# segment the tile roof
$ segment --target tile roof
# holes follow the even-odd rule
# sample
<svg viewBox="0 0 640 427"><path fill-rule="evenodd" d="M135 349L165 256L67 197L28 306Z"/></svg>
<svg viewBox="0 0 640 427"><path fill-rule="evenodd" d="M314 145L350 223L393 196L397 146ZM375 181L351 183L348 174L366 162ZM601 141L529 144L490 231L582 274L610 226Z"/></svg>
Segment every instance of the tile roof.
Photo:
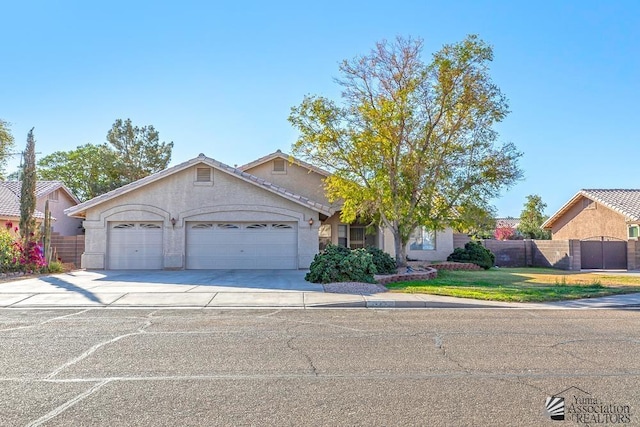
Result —
<svg viewBox="0 0 640 427"><path fill-rule="evenodd" d="M14 192L5 186L0 185L0 217L5 218L20 218L21 213L20 210L20 203L19 199ZM44 219L44 214L40 211L36 210L33 216L38 219Z"/></svg>
<svg viewBox="0 0 640 427"><path fill-rule="evenodd" d="M207 164L219 170L227 173L266 190L272 192L301 205L330 216L335 212L334 208L327 206L303 196L292 192L282 187L276 185L264 179L257 177L238 168L232 167L201 154L196 158L192 159L175 166L156 173L124 186L67 209L66 208L65 213L70 216L80 216L89 208L121 195L125 194L146 185L200 163Z"/></svg>
<svg viewBox="0 0 640 427"><path fill-rule="evenodd" d="M589 198L625 216L629 219L635 221L640 221L640 189L584 189L579 192Z"/></svg>
<svg viewBox="0 0 640 427"><path fill-rule="evenodd" d="M550 229L553 223L583 197L590 199L626 217L627 221L640 221L640 189L582 189L568 202L546 221L542 224L542 228Z"/></svg>
<svg viewBox="0 0 640 427"><path fill-rule="evenodd" d="M76 203L80 203L76 196L72 193L70 189L66 187L62 181L53 180L51 181L36 181L36 197L39 198L43 197L52 192L59 189L63 189ZM21 194L21 181L0 181L0 186L4 187L10 190L19 198Z"/></svg>
<svg viewBox="0 0 640 427"><path fill-rule="evenodd" d="M496 218L496 227L509 227L516 228L520 223L520 219L518 218Z"/></svg>

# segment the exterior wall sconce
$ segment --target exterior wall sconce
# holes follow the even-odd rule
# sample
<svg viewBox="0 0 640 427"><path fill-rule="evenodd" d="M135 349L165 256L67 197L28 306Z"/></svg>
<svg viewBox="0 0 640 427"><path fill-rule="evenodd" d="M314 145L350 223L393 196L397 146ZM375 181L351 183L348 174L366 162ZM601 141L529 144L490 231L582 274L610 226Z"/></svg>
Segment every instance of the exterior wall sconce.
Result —
<svg viewBox="0 0 640 427"><path fill-rule="evenodd" d="M172 224L172 228L175 228L176 222L177 222L175 218L173 216L170 220L171 224Z"/></svg>
<svg viewBox="0 0 640 427"><path fill-rule="evenodd" d="M308 223L311 229L311 227L312 227L314 223L314 219L312 218L311 217L308 221Z"/></svg>

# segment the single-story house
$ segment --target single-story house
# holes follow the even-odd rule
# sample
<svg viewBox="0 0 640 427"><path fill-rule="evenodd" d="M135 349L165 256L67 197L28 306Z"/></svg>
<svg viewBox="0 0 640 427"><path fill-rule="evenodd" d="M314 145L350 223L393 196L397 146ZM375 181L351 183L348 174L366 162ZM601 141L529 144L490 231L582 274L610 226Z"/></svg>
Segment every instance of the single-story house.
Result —
<svg viewBox="0 0 640 427"><path fill-rule="evenodd" d="M496 223L496 228L506 227L510 228L517 229L520 223L520 218L507 217L505 218L497 218L495 219Z"/></svg>
<svg viewBox="0 0 640 427"><path fill-rule="evenodd" d="M637 241L640 229L640 189L583 189L578 192L564 205L546 221L542 224L542 228L551 231L552 240L581 240L581 250L582 268L627 268L627 241Z"/></svg>
<svg viewBox="0 0 640 427"><path fill-rule="evenodd" d="M72 218L64 214L64 210L81 203L72 192L60 181L36 181L36 209L34 215L37 225L43 221L46 201L48 200L52 219L52 232L65 236L71 236L82 234L82 221L76 218ZM20 220L21 181L0 181L0 226L4 227L9 221L18 228Z"/></svg>
<svg viewBox="0 0 640 427"><path fill-rule="evenodd" d="M583 240L604 238L625 241L629 239L637 239L639 235L640 219L640 189L582 189L547 220L542 224L542 228L551 231L553 240L563 240L574 239Z"/></svg>
<svg viewBox="0 0 640 427"><path fill-rule="evenodd" d="M321 247L329 242L355 248L371 245L379 247L393 255L393 239L389 230L380 230L374 234L367 234L365 224L343 224L339 218L339 206L329 203L324 192L323 181L330 173L278 151L239 167L232 167L201 154L197 157L67 209L68 216L84 219L86 233L82 267L90 269L288 269L307 268ZM415 232L407 252L411 258L442 260L453 251L453 234L450 229L435 233L420 229Z"/></svg>

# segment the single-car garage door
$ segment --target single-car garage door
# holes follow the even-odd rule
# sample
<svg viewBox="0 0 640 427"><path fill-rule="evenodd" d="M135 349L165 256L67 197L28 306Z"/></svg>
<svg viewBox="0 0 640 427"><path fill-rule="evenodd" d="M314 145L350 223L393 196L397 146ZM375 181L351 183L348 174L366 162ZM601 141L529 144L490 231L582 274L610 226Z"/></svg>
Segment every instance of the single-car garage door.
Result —
<svg viewBox="0 0 640 427"><path fill-rule="evenodd" d="M248 223L198 222L187 222L186 269L297 269L297 223L263 222Z"/></svg>
<svg viewBox="0 0 640 427"><path fill-rule="evenodd" d="M121 269L162 269L163 265L163 247L162 226L162 222L110 222L109 227L108 250L108 268L116 270Z"/></svg>

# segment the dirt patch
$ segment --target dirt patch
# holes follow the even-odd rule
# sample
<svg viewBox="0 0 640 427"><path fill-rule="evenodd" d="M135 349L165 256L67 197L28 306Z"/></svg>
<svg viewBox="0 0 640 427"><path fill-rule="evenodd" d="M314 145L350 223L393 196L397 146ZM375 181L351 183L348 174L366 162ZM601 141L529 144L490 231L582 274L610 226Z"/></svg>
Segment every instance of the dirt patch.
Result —
<svg viewBox="0 0 640 427"><path fill-rule="evenodd" d="M384 285L376 284L357 282L341 282L339 283L331 283L323 285L325 292L330 293L352 294L363 295L370 295L388 291Z"/></svg>

